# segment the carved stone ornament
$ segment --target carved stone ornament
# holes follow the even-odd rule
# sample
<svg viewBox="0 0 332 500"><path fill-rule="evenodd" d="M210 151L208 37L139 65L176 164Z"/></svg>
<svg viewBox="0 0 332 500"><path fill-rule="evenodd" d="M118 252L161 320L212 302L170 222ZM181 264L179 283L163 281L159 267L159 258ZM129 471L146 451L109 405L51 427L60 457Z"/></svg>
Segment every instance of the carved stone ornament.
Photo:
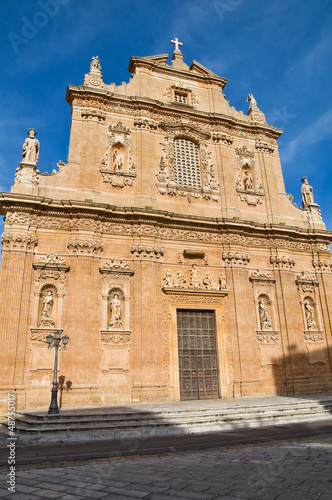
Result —
<svg viewBox="0 0 332 500"><path fill-rule="evenodd" d="M101 163L100 170L104 182L108 182L114 187L118 187L122 188L126 186L132 186L137 175L135 166L131 160L131 130L119 121L117 124L108 126L107 143L107 151Z"/></svg>
<svg viewBox="0 0 332 500"><path fill-rule="evenodd" d="M217 144L221 143L225 145L232 145L233 141L233 138L229 135L221 133L213 133L212 137L213 141L217 143Z"/></svg>
<svg viewBox="0 0 332 500"><path fill-rule="evenodd" d="M100 88L104 87L103 81L100 61L99 56L94 56L90 64L90 72L84 76L84 86L88 86Z"/></svg>
<svg viewBox="0 0 332 500"><path fill-rule="evenodd" d="M96 255L100 255L103 251L103 245L104 245L102 241L90 240L85 240L77 238L75 239L69 239L67 243L67 248L74 253L83 254Z"/></svg>
<svg viewBox="0 0 332 500"><path fill-rule="evenodd" d="M57 256L59 255L54 253L50 253L45 256L40 256L38 259L37 264L41 264L45 266L45 267L54 266L61 266L65 265L66 267L66 262L64 258Z"/></svg>
<svg viewBox="0 0 332 500"><path fill-rule="evenodd" d="M276 267L280 269L291 269L293 268L295 264L295 260L291 258L286 255L281 256L275 255L277 256L271 255L270 258L270 263L274 265Z"/></svg>
<svg viewBox="0 0 332 500"><path fill-rule="evenodd" d="M230 265L247 265L250 261L250 255L246 253L232 252L231 251L227 252L223 251L225 252L222 252L222 260L225 261L225 264Z"/></svg>
<svg viewBox="0 0 332 500"><path fill-rule="evenodd" d="M81 112L81 117L86 120L94 120L98 122L104 122L106 119L106 113L102 111L94 109L82 109Z"/></svg>
<svg viewBox="0 0 332 500"><path fill-rule="evenodd" d="M151 245L133 244L132 243L130 250L132 254L134 254L135 257L145 259L154 259L158 260L162 258L164 254L164 247Z"/></svg>
<svg viewBox="0 0 332 500"><path fill-rule="evenodd" d="M268 142L260 140L257 140L255 144L255 148L260 152L265 153L272 154L275 148L276 147L272 144Z"/></svg>
<svg viewBox="0 0 332 500"><path fill-rule="evenodd" d="M262 204L265 194L263 188L262 182L258 177L254 159L254 153L247 149L245 145L240 148L236 148L236 152L238 165L238 171L236 179L236 191L238 192L240 200L245 202L249 205L255 206L258 204Z"/></svg>
<svg viewBox="0 0 332 500"><path fill-rule="evenodd" d="M325 272L329 271L330 273L332 270L332 261L330 260L320 260L319 257L316 261L315 258L312 263L313 267L318 271Z"/></svg>
<svg viewBox="0 0 332 500"><path fill-rule="evenodd" d="M19 167L16 170L14 182L15 185L20 184L28 184L37 186L39 183L39 176L40 172L36 169L36 165L34 164L30 164L22 162L21 162Z"/></svg>
<svg viewBox="0 0 332 500"><path fill-rule="evenodd" d="M264 280L275 281L271 276L271 272L266 271L262 268L258 268L257 270L252 272L250 279L251 280Z"/></svg>
<svg viewBox="0 0 332 500"><path fill-rule="evenodd" d="M156 174L156 186L159 193L163 195L167 193L169 196L177 196L187 197L189 203L194 199L202 198L205 200L212 200L216 202L220 201L220 187L214 167L210 163L210 158L211 152L208 151L208 147L206 142L211 136L210 132L201 129L194 125L181 123L161 122L160 127L166 131L165 141L162 145L164 156L160 157L159 170ZM185 139L197 145L199 152L199 180L198 185L202 187L195 187L185 184L181 184L176 180L175 149L176 139Z"/></svg>
<svg viewBox="0 0 332 500"><path fill-rule="evenodd" d="M223 273L220 274L218 279L213 278L209 271L205 271L205 275L201 276L201 272L196 263L193 263L186 277L181 270L176 271L174 279L169 268L166 270L163 277L163 292L167 289L173 289L171 290L180 289L189 291L192 290L208 290L213 291L219 290L228 292L226 278Z"/></svg>
<svg viewBox="0 0 332 500"><path fill-rule="evenodd" d="M268 331L270 332L262 331L257 331L256 336L257 334L257 340L259 343L266 344L276 344L279 340L279 332L277 331Z"/></svg>
<svg viewBox="0 0 332 500"><path fill-rule="evenodd" d="M250 103L247 114L253 121L260 123L262 123L266 122L265 116L263 112L258 108L256 99L254 98L253 94L248 94L247 98L247 102L251 102Z"/></svg>
<svg viewBox="0 0 332 500"><path fill-rule="evenodd" d="M33 250L38 243L38 237L27 234L17 234L3 233L1 240L3 250Z"/></svg>
<svg viewBox="0 0 332 500"><path fill-rule="evenodd" d="M309 331L305 331L304 334L304 336L305 340L316 343L324 340L324 332L322 331L317 331L313 332Z"/></svg>
<svg viewBox="0 0 332 500"><path fill-rule="evenodd" d="M163 95L168 103L179 104L184 104L191 107L195 108L199 105L199 100L190 88L182 84L176 84L167 88L163 93Z"/></svg>
<svg viewBox="0 0 332 500"><path fill-rule="evenodd" d="M127 344L130 342L131 338L131 332L122 330L117 332L116 331L102 330L101 331L101 341L110 344L120 345Z"/></svg>
<svg viewBox="0 0 332 500"><path fill-rule="evenodd" d="M141 129L150 130L152 131L157 129L158 125L158 123L148 119L136 118L134 121L134 125L137 129Z"/></svg>

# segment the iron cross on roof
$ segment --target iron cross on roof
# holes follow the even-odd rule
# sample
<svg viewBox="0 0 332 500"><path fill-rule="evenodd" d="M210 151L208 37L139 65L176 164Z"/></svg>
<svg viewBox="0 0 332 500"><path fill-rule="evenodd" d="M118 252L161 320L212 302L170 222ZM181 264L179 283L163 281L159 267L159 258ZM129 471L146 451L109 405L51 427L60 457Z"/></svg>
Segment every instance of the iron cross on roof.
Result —
<svg viewBox="0 0 332 500"><path fill-rule="evenodd" d="M177 50L180 48L178 47L183 45L183 43L179 42L178 38L174 38L176 39L170 41L171 43L175 45L175 50Z"/></svg>

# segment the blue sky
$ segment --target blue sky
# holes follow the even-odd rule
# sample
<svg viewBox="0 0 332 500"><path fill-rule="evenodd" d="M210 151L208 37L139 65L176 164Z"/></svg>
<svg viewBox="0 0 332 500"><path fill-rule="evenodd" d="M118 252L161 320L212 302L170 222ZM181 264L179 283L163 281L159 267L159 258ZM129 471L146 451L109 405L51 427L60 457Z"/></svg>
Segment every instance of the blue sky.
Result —
<svg viewBox="0 0 332 500"><path fill-rule="evenodd" d="M129 81L128 64L131 55L144 56L172 52L173 47L168 41L176 36L183 42L182 51L188 64L194 59L229 81L225 88L226 98L239 110L247 111L246 97L249 92L253 93L268 122L285 130L279 141L281 160L287 192L291 192L297 203L301 203L301 177L306 175L314 189L315 201L321 205L323 219L328 229L332 230L331 172L332 142L332 4L331 0L181 0L2 0L0 6L0 31L1 43L0 66L2 73L0 93L1 104L0 129L2 139L0 145L0 191L9 190L21 158L22 147L28 127L36 127L41 147L38 169L51 172L59 160L67 161L70 126L70 106L65 102L66 84L82 85L92 57L99 54L105 83Z"/></svg>

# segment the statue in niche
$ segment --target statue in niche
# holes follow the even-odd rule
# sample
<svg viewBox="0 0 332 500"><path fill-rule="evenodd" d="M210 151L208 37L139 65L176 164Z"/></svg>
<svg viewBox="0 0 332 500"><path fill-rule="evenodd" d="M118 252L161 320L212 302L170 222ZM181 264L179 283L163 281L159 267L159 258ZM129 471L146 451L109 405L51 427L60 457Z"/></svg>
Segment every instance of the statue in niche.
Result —
<svg viewBox="0 0 332 500"><path fill-rule="evenodd" d="M220 290L224 290L227 289L227 282L226 277L222 272L219 277Z"/></svg>
<svg viewBox="0 0 332 500"><path fill-rule="evenodd" d="M183 264L184 262L183 258L183 254L180 252L178 252L178 263Z"/></svg>
<svg viewBox="0 0 332 500"><path fill-rule="evenodd" d="M179 270L175 279L174 282L173 286L177 288L184 288L186 281L186 280L181 270Z"/></svg>
<svg viewBox="0 0 332 500"><path fill-rule="evenodd" d="M206 274L204 278L203 279L203 283L206 289L211 290L216 289L215 283L214 282L209 272L206 272Z"/></svg>
<svg viewBox="0 0 332 500"><path fill-rule="evenodd" d="M39 156L39 142L35 137L37 133L35 129L31 128L27 131L29 137L26 138L24 143L23 145L23 149L22 158L23 162L36 164L38 160Z"/></svg>
<svg viewBox="0 0 332 500"><path fill-rule="evenodd" d="M199 288L201 283L200 282L199 273L199 269L197 268L197 264L193 264L190 273L190 279L189 288Z"/></svg>
<svg viewBox="0 0 332 500"><path fill-rule="evenodd" d="M113 155L114 171L118 171L122 170L123 166L123 163L122 158L118 151L116 150L114 150Z"/></svg>
<svg viewBox="0 0 332 500"><path fill-rule="evenodd" d="M50 291L49 289L45 298L43 301L43 314L42 312L43 317L51 317L51 313L54 303L54 302L51 289Z"/></svg>
<svg viewBox="0 0 332 500"><path fill-rule="evenodd" d="M114 294L114 296L110 303L111 315L111 320L109 324L109 327L114 329L119 328L117 329L122 329L121 314L121 303L118 294Z"/></svg>
<svg viewBox="0 0 332 500"><path fill-rule="evenodd" d="M302 200L303 208L304 208L309 205L314 204L313 192L313 188L308 184L308 178L304 176L301 180L303 183L301 187Z"/></svg>
<svg viewBox="0 0 332 500"><path fill-rule="evenodd" d="M251 176L250 175L248 170L246 170L245 173L243 181L244 183L244 189L247 191L253 190L253 180Z"/></svg>
<svg viewBox="0 0 332 500"><path fill-rule="evenodd" d="M41 322L40 321L39 327L52 327L56 324L55 323L52 317L52 312L54 304L54 302L53 295L51 290L47 290L46 296L44 297L43 302L43 306Z"/></svg>
<svg viewBox="0 0 332 500"><path fill-rule="evenodd" d="M304 304L305 308L305 312L307 327L308 330L312 329L317 330L317 325L315 321L314 312L314 308L311 306L309 301L307 299Z"/></svg>
<svg viewBox="0 0 332 500"><path fill-rule="evenodd" d="M269 312L269 308L267 307L262 299L260 299L258 304L259 304L258 308L259 310L260 326L261 330L268 330L272 329L272 325L271 316L267 313Z"/></svg>
<svg viewBox="0 0 332 500"><path fill-rule="evenodd" d="M163 279L164 283L163 286L166 287L170 287L172 286L171 273L169 269L167 269Z"/></svg>

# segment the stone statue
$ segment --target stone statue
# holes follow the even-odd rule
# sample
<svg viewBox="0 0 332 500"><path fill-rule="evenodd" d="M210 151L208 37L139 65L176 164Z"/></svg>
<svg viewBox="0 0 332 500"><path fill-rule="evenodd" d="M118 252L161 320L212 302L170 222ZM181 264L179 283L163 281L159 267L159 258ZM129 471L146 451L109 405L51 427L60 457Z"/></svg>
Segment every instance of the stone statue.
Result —
<svg viewBox="0 0 332 500"><path fill-rule="evenodd" d="M244 188L247 192L248 191L253 189L253 182L252 178L249 174L249 171L247 170L245 171L244 180Z"/></svg>
<svg viewBox="0 0 332 500"><path fill-rule="evenodd" d="M269 308L265 305L263 300L261 299L258 304L259 304L259 308L258 306L259 311L260 325L261 330L267 330L272 329L272 324L270 315L268 314L269 310Z"/></svg>
<svg viewBox="0 0 332 500"><path fill-rule="evenodd" d="M171 287L172 285L171 277L171 273L169 269L167 269L163 279L164 283L163 286L166 287Z"/></svg>
<svg viewBox="0 0 332 500"><path fill-rule="evenodd" d="M227 281L225 276L222 272L219 277L220 290L224 290L227 289Z"/></svg>
<svg viewBox="0 0 332 500"><path fill-rule="evenodd" d="M304 306L305 306L305 310L306 320L308 330L313 329L317 329L317 325L315 321L314 312L314 308L310 305L309 301L305 301Z"/></svg>
<svg viewBox="0 0 332 500"><path fill-rule="evenodd" d="M122 157L121 156L117 150L115 150L113 154L114 169L115 171L119 171L122 169L123 165Z"/></svg>
<svg viewBox="0 0 332 500"><path fill-rule="evenodd" d="M111 320L109 324L110 329L111 328L117 328L122 329L121 316L121 303L119 299L119 295L118 294L114 294L114 296L110 303L111 313Z"/></svg>
<svg viewBox="0 0 332 500"><path fill-rule="evenodd" d="M203 279L203 283L206 289L211 290L216 289L216 286L209 272L206 272L206 274L204 278Z"/></svg>
<svg viewBox="0 0 332 500"><path fill-rule="evenodd" d="M309 205L314 204L313 192L313 188L308 184L308 178L304 176L301 180L303 183L301 187L301 189L303 208L304 208Z"/></svg>
<svg viewBox="0 0 332 500"><path fill-rule="evenodd" d="M115 293L114 297L111 302L111 320L117 319L121 319L121 303L119 299L119 295Z"/></svg>
<svg viewBox="0 0 332 500"><path fill-rule="evenodd" d="M93 71L101 71L101 66L99 56L97 56L92 58L92 62L90 64L90 72Z"/></svg>
<svg viewBox="0 0 332 500"><path fill-rule="evenodd" d="M37 133L35 129L31 128L27 131L29 137L26 138L23 146L22 161L28 163L37 163L39 156L39 142L35 137Z"/></svg>
<svg viewBox="0 0 332 500"><path fill-rule="evenodd" d="M54 304L54 302L51 289L50 291L49 289L47 292L47 294L43 301L43 312L42 314L43 318L50 318L51 316L52 308Z"/></svg>
<svg viewBox="0 0 332 500"><path fill-rule="evenodd" d="M174 282L173 286L177 288L184 288L184 286L186 282L186 280L181 270L179 270L175 279Z"/></svg>
<svg viewBox="0 0 332 500"><path fill-rule="evenodd" d="M248 112L252 110L253 109L258 108L256 99L254 98L253 94L249 93L247 97L247 102L251 102L250 103L249 107Z"/></svg>
<svg viewBox="0 0 332 500"><path fill-rule="evenodd" d="M193 264L190 273L190 279L189 288L199 288L201 284L200 282L199 273L199 269L197 268L197 264Z"/></svg>

